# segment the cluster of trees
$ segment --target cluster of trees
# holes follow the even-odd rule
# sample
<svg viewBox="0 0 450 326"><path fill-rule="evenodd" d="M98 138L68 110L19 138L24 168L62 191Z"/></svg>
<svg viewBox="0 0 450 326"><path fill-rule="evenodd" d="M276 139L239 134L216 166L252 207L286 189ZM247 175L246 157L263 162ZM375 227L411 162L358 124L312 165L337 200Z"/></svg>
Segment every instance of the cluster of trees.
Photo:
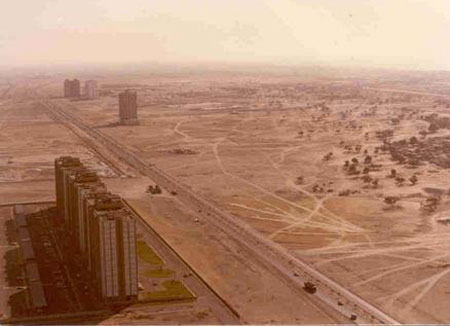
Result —
<svg viewBox="0 0 450 326"><path fill-rule="evenodd" d="M344 147L345 153L347 154L351 153L358 154L361 152L362 148L362 146L358 144L353 147L354 146L348 145L343 145L343 142L341 142L343 147Z"/></svg>
<svg viewBox="0 0 450 326"><path fill-rule="evenodd" d="M403 186L406 179L403 177L399 176L396 170L397 169L392 169L389 175L388 174L388 178L393 178L398 186ZM408 180L411 185L416 185L418 182L419 181L417 176L415 174L408 178Z"/></svg>
<svg viewBox="0 0 450 326"><path fill-rule="evenodd" d="M425 199L425 201L421 203L421 210L428 213L434 212L437 208L438 206L441 202L441 197L439 196L433 196ZM384 203L388 205L392 208L395 207L396 203L400 200L400 197L396 196L386 196L384 199Z"/></svg>

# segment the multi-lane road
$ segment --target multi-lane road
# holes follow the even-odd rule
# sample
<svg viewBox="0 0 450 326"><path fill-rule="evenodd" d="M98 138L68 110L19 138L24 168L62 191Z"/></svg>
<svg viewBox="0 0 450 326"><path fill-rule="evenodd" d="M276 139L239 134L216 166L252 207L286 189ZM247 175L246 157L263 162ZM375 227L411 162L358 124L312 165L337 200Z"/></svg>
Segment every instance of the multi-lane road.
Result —
<svg viewBox="0 0 450 326"><path fill-rule="evenodd" d="M98 150L107 161L111 162L119 160L131 167L138 172L151 178L158 184L170 191L176 191L178 198L200 213L205 219L239 243L264 265L276 272L281 277L292 287L303 291L304 281L310 281L316 284L318 289L314 296L313 300L320 300L350 319L352 315L356 318L355 323L362 324L372 323L391 324L401 324L375 306L342 286L289 253L286 249L261 235L249 226L237 218L223 211L182 183L142 158L123 144L92 127L59 104L50 101L42 100L40 103L49 115L56 120L68 125L76 132L85 134L89 139L89 145L93 147L106 148L108 153Z"/></svg>

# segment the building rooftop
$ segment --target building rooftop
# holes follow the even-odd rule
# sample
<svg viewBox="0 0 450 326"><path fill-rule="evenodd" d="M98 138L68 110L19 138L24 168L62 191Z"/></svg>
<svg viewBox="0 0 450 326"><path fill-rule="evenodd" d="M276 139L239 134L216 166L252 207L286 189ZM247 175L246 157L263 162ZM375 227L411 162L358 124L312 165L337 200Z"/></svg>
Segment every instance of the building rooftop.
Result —
<svg viewBox="0 0 450 326"><path fill-rule="evenodd" d="M105 193L101 193L97 194L94 198L93 206L96 211L105 211L118 210L124 208L124 205L122 201L120 196L107 192Z"/></svg>
<svg viewBox="0 0 450 326"><path fill-rule="evenodd" d="M61 165L63 167L75 166L79 166L82 165L82 164L79 158L74 157L70 156L62 156L56 159L57 164Z"/></svg>
<svg viewBox="0 0 450 326"><path fill-rule="evenodd" d="M116 220L118 219L123 220L130 219L134 219L132 212L125 207L120 208L122 209L114 210L96 211L96 214L99 218L111 220Z"/></svg>
<svg viewBox="0 0 450 326"><path fill-rule="evenodd" d="M94 172L87 169L85 170L77 171L74 177L75 178L75 182L80 183L85 183L96 182L100 180L97 174Z"/></svg>

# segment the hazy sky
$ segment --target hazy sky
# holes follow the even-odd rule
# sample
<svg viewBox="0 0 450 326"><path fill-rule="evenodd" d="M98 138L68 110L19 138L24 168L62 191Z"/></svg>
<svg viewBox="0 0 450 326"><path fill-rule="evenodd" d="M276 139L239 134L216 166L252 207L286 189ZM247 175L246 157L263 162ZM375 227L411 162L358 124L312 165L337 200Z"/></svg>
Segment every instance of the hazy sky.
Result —
<svg viewBox="0 0 450 326"><path fill-rule="evenodd" d="M60 63L140 62L147 61L170 62L187 62L206 61L347 64L394 66L427 69L450 69L450 0L9 0L2 0L0 7L0 58L3 63L14 65Z"/></svg>

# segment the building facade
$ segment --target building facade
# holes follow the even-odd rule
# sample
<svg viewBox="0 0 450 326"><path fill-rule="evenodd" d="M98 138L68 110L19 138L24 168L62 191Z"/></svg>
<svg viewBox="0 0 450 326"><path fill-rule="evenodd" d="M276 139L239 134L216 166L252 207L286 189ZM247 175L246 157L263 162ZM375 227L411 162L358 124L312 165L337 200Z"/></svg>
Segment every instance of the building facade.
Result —
<svg viewBox="0 0 450 326"><path fill-rule="evenodd" d="M91 204L89 208L91 212L89 222L90 233L91 237L89 243L91 256L88 265L93 276L94 281L100 285L97 289L98 295L108 301L125 300L129 300L137 296L137 267L136 244L136 221L125 207L119 197L108 193L97 196Z"/></svg>
<svg viewBox="0 0 450 326"><path fill-rule="evenodd" d="M126 91L119 93L118 100L119 98L119 123L126 125L134 125L138 124L137 109L137 93L134 91L126 90Z"/></svg>
<svg viewBox="0 0 450 326"><path fill-rule="evenodd" d="M57 222L62 225L73 252L79 254L82 260L85 261L99 297L107 303L131 301L137 298L137 282L136 224L135 216L124 204L121 198L108 192L106 187L95 173L86 168L77 158L65 156L55 159L55 168L57 207Z"/></svg>

